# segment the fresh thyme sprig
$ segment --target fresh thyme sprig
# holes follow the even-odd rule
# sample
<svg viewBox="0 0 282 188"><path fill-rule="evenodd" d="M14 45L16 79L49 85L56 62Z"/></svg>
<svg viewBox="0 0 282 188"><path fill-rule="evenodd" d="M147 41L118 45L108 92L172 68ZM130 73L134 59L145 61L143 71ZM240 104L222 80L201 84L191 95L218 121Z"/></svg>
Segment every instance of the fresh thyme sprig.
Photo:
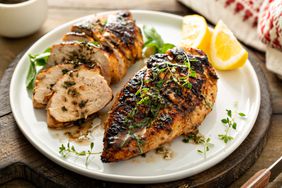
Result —
<svg viewBox="0 0 282 188"><path fill-rule="evenodd" d="M92 141L90 144L90 149L86 151L77 151L73 145L70 145L69 141L66 145L66 147L63 143L59 148L59 153L65 158L72 153L78 156L86 156L85 163L86 167L88 165L89 157L92 155L100 154L102 152L93 152L94 144Z"/></svg>
<svg viewBox="0 0 282 188"><path fill-rule="evenodd" d="M184 137L182 141L185 143L201 144L203 147L202 151L201 149L198 149L197 151L198 153L204 155L204 158L206 158L207 153L213 145L211 142L210 144L211 138L206 138L201 134L198 132L194 132L192 133L191 133L185 136Z"/></svg>
<svg viewBox="0 0 282 188"><path fill-rule="evenodd" d="M231 129L232 129L236 130L237 128L237 124L234 119L233 114L231 110L227 109L226 111L227 113L227 117L221 120L221 121L224 125L226 127L225 132L225 134L220 134L218 135L219 139L223 140L225 142L223 143L228 143L228 141L230 141L234 139L229 133ZM244 113L240 112L237 114L241 117L245 117L246 115Z"/></svg>
<svg viewBox="0 0 282 188"><path fill-rule="evenodd" d="M203 154L205 159L207 154L207 152L211 149L209 148L213 146L213 144L209 142L212 140L209 138L205 138L207 139L203 139L201 142L202 146L203 144L203 149L202 150L198 149L197 151L199 154Z"/></svg>
<svg viewBox="0 0 282 188"><path fill-rule="evenodd" d="M181 140L185 143L190 143L197 144L201 144L203 143L205 139L204 136L197 131L198 132L194 132L184 136L185 137Z"/></svg>

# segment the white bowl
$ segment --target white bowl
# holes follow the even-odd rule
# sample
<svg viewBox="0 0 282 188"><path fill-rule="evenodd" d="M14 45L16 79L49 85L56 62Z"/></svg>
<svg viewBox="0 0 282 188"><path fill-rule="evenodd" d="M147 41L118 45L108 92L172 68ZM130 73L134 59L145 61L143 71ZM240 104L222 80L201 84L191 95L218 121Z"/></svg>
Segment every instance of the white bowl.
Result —
<svg viewBox="0 0 282 188"><path fill-rule="evenodd" d="M44 22L47 16L48 7L47 2L47 0L29 0L24 2L15 4L6 4L0 3L0 34L1 36L10 37L21 37L29 35L37 31L41 26Z"/></svg>

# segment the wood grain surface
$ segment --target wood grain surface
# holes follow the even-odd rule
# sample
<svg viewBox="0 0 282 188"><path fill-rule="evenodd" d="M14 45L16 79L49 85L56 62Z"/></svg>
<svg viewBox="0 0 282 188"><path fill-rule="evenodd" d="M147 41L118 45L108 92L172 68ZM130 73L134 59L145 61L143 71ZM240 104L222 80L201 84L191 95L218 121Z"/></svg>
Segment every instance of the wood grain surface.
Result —
<svg viewBox="0 0 282 188"><path fill-rule="evenodd" d="M84 0L80 1L72 0L49 0L49 7L48 18L40 30L35 34L25 38L17 39L0 38L0 76L2 76L6 68L10 65L10 68L3 77L0 86L1 90L0 107L0 133L2 146L0 149L0 165L7 168L0 170L0 183L4 187L31 187L34 185L54 186L55 184L74 186L78 184L85 185L90 185L111 186L107 183L99 181L85 184L84 181L88 182L87 178L81 176L65 170L47 159L30 145L15 125L10 109L7 98L8 93L7 84L13 71L12 60L21 52L33 43L44 34L57 26L70 20L97 12L108 10L129 8L130 9L144 9L164 11L180 15L192 14L194 12L173 0L155 0L151 1L147 0L134 1L128 0L122 0L118 1L114 0L107 1L101 0ZM268 102L264 108L272 106L273 112L271 123L268 133L268 139L267 143L264 135L261 136L261 142L257 144L257 150L251 157L258 160L253 164L254 161L247 163L242 169L237 169L236 180L230 187L237 187L241 185L258 170L266 168L280 156L282 152L282 122L282 92L281 81L273 74L267 71L264 64L264 54L250 49L252 57L265 75L267 79L263 79L269 87L272 98L272 103ZM191 178L185 181L181 181L173 184L169 183L165 186L180 186L184 187L191 184ZM265 146L260 156L259 155L263 145ZM36 167L37 173L30 167ZM195 186L198 183L192 177ZM39 164L49 164L48 167ZM7 164L14 164L8 167ZM246 169L247 171L241 176ZM224 161L228 163L231 161ZM113 186L118 184L111 184ZM58 173L63 171L64 173Z"/></svg>

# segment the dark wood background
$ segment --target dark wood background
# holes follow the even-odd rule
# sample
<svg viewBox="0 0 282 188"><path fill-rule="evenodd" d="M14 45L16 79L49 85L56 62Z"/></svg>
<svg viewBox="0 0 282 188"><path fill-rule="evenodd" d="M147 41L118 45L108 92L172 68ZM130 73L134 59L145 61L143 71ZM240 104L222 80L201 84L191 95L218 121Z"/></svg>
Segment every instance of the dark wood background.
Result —
<svg viewBox="0 0 282 188"><path fill-rule="evenodd" d="M70 20L97 12L118 9L143 9L163 11L180 15L184 15L192 13L194 12L183 6L174 0L140 0L136 1L128 0L112 0L108 1L102 0L83 0L79 1L75 0L48 0L49 4L49 11L48 18L40 30L35 34L26 38L14 39L0 38L0 76L2 76L5 70L16 56L44 34L57 26ZM264 54L255 50L251 50L253 55L262 62L260 66L265 74L270 90L272 98L272 104L273 112L271 126L268 135L268 140L260 156L254 165L240 178L231 185L231 187L237 187L241 185L258 170L267 167L279 157L282 153L282 99L281 100L282 92L281 81L273 74L267 71L263 62L265 61ZM21 179L15 179L1 186L6 187L32 187L33 185ZM7 144L12 144L14 140L10 140ZM0 148L0 154L2 148Z"/></svg>

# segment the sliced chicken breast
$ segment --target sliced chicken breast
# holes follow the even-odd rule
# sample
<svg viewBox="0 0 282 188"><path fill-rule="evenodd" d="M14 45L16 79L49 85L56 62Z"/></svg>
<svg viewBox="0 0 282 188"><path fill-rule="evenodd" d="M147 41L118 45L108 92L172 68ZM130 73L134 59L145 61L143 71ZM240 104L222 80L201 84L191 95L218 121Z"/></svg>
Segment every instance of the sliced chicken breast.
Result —
<svg viewBox="0 0 282 188"><path fill-rule="evenodd" d="M61 64L59 65L53 66L43 70L36 76L35 85L34 89L33 90L33 98L32 96L33 106L36 108L45 108L53 92L53 87L60 78L69 71L74 69L74 65L72 64Z"/></svg>
<svg viewBox="0 0 282 188"><path fill-rule="evenodd" d="M116 80L120 79L121 75L119 69L117 60L114 55L109 53L101 48L103 47L96 44L84 42L72 42L63 42L59 44L53 45L51 49L51 54L48 60L48 65L53 65L60 64L69 63L77 65L83 64L89 67L93 67L98 66L101 68L101 73L105 78L110 85L112 79L116 81Z"/></svg>
<svg viewBox="0 0 282 188"><path fill-rule="evenodd" d="M101 76L99 68L88 68L85 66L83 66L78 69L74 71L68 73L63 76L56 84L53 88L54 93L49 101L47 108L47 123L49 127L59 127L78 120L87 118L107 105L111 100L113 96L112 91L103 76Z"/></svg>
<svg viewBox="0 0 282 188"><path fill-rule="evenodd" d="M103 32L104 28L103 27L101 23L100 25L101 20L96 18L97 17L94 17L89 20L80 23L72 26L71 31L73 32L80 33L84 33L88 35L89 37L93 37L96 42L97 40L106 51L110 51L114 54L118 61L118 66L121 77L122 77L126 74L128 67L132 64L131 60L129 61L118 46L116 46L110 41L103 37Z"/></svg>

